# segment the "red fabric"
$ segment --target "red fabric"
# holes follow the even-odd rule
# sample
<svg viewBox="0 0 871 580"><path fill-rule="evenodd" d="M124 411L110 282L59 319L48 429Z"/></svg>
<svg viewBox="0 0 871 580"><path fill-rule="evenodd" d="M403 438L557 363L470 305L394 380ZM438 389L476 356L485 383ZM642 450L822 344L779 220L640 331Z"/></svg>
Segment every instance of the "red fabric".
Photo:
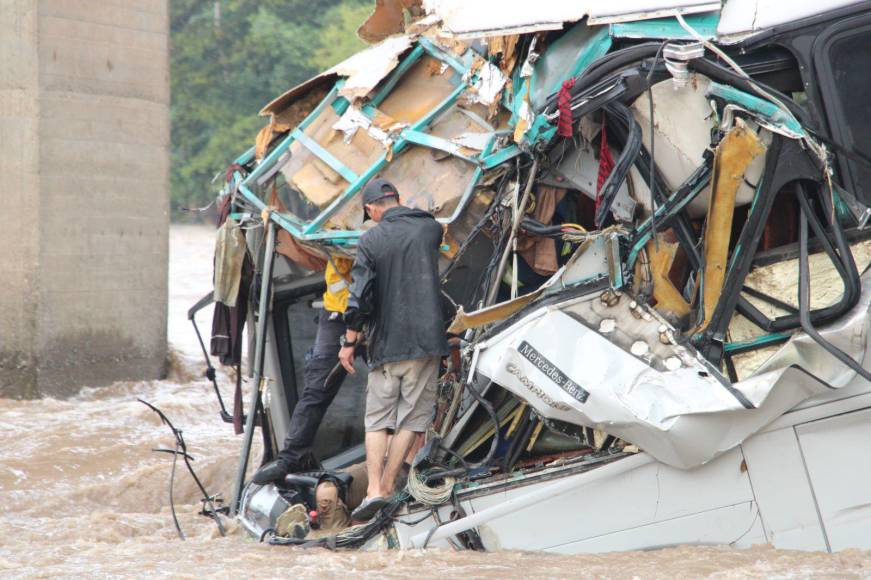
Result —
<svg viewBox="0 0 871 580"><path fill-rule="evenodd" d="M614 168L615 164L608 145L607 140L606 126L604 120L604 114L603 119L601 133L601 139L599 157L599 167L597 179L597 192L595 208L598 214L601 198L600 193L604 185Z"/></svg>
<svg viewBox="0 0 871 580"><path fill-rule="evenodd" d="M235 171L244 172L244 167L237 163L232 163L225 171L225 182L231 182Z"/></svg>
<svg viewBox="0 0 871 580"><path fill-rule="evenodd" d="M559 113L557 133L563 137L571 137L573 133L573 126L571 106L571 96L570 91L576 79L572 78L563 82L558 94L558 103Z"/></svg>

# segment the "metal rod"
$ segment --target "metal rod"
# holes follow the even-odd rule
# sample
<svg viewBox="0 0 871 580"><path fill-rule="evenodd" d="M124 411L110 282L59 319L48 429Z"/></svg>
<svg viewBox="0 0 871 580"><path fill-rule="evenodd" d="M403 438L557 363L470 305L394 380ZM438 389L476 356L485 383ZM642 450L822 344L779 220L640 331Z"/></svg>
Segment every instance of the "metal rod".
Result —
<svg viewBox="0 0 871 580"><path fill-rule="evenodd" d="M214 389L221 409L220 414L223 421L228 417L232 420L232 416L227 411L216 380L216 371L211 362L209 354L206 348L197 324L194 318L190 318L203 353L207 366L207 377L212 383Z"/></svg>
<svg viewBox="0 0 871 580"><path fill-rule="evenodd" d="M270 218L266 223L266 239L263 257L264 261L262 271L259 308L258 313L253 380L253 387L250 400L240 456L233 488L233 493L230 509L231 515L236 515L245 479L252 442L257 405L260 395L260 386L263 371L266 331L268 324L267 315L269 307L272 283L272 268L274 255L275 237L275 227Z"/></svg>
<svg viewBox="0 0 871 580"><path fill-rule="evenodd" d="M520 224L522 220L522 216L525 211L537 171L538 163L538 158L536 157L533 162L523 195L522 199L513 217L512 229L504 252L502 256L486 302L486 306L492 305L495 300L507 262L509 256L515 248L514 241Z"/></svg>

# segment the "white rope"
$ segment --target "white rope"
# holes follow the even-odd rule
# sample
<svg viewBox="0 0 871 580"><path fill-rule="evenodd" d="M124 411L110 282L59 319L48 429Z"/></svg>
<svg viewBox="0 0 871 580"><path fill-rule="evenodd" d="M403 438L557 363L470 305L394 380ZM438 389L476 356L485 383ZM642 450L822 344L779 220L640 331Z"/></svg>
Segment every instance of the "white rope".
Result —
<svg viewBox="0 0 871 580"><path fill-rule="evenodd" d="M676 18L681 26L685 30L699 42L717 55L724 61L740 76L745 79L758 94L774 104L789 118L797 124L801 125L785 104L775 96L762 88L732 59L723 51L701 35L685 21L682 15L678 13ZM801 141L818 157L825 166L826 181L830 182L831 169L829 165L827 152L824 146L813 139L808 135L801 136Z"/></svg>
<svg viewBox="0 0 871 580"><path fill-rule="evenodd" d="M413 466L409 472L406 488L412 497L419 502L427 505L434 506L445 504L449 501L456 479L452 477L446 477L440 485L433 487L428 485L425 481L425 474L419 473Z"/></svg>

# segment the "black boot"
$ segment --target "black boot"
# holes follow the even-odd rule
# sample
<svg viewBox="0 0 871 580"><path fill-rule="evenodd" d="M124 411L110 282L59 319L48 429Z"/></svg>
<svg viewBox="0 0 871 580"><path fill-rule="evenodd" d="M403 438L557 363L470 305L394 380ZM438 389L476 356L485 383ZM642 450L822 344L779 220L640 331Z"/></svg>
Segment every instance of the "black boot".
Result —
<svg viewBox="0 0 871 580"><path fill-rule="evenodd" d="M294 473L303 472L321 471L324 469L321 463L310 449L298 455L295 461L289 462L289 471Z"/></svg>
<svg viewBox="0 0 871 580"><path fill-rule="evenodd" d="M264 465L256 471L252 479L253 483L261 485L273 482L283 481L284 477L290 472L290 467L285 460L280 458Z"/></svg>

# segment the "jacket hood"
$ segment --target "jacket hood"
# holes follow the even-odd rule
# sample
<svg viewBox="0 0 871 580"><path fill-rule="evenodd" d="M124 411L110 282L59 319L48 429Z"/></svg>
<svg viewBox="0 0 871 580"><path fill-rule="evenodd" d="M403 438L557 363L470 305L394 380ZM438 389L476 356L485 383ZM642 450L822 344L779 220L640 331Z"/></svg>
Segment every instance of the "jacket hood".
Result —
<svg viewBox="0 0 871 580"><path fill-rule="evenodd" d="M383 221L391 221L403 217L427 217L435 219L433 215L429 212L415 208L411 208L404 206L399 206L388 209L383 215Z"/></svg>

